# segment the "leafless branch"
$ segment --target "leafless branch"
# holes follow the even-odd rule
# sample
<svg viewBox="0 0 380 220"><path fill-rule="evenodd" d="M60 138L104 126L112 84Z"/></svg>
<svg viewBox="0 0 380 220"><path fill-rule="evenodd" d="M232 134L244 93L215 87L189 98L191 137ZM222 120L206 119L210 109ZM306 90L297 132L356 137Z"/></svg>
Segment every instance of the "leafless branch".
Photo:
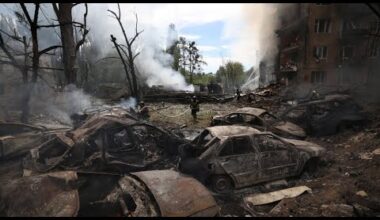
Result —
<svg viewBox="0 0 380 220"><path fill-rule="evenodd" d="M96 65L97 63L107 59L116 59L120 60L120 57L107 57L100 59L95 62Z"/></svg>
<svg viewBox="0 0 380 220"><path fill-rule="evenodd" d="M31 24L34 22L31 20L31 18L29 14L24 3L20 3L20 5L30 25Z"/></svg>
<svg viewBox="0 0 380 220"><path fill-rule="evenodd" d="M83 20L84 23L82 29L83 27L83 32L82 39L77 43L75 51L78 51L80 47L84 43L86 39L86 35L88 34L89 30L87 30L87 22L88 6L86 2L85 4L85 11L84 15Z"/></svg>
<svg viewBox="0 0 380 220"><path fill-rule="evenodd" d="M51 46L42 50L38 52L39 57L40 56L45 53L50 52L48 51L53 50L58 48L62 48L62 46L61 45L54 45L56 46Z"/></svg>

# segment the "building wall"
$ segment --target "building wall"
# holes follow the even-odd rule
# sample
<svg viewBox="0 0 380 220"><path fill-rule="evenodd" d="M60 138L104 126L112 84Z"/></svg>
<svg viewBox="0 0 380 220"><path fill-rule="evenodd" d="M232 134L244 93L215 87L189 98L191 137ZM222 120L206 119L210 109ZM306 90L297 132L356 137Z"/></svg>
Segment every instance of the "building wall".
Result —
<svg viewBox="0 0 380 220"><path fill-rule="evenodd" d="M368 57L368 51L371 46L369 43L371 38L366 35L360 34L361 28L368 28L371 21L376 21L377 18L363 4L359 10L355 5L345 4L328 4L318 5L314 3L307 3L305 4L299 4L300 10L306 12L306 24L298 24L298 32L301 33L302 41L296 51L291 52L298 54L296 73L284 73L281 75L292 74L297 76L293 83L297 85L301 85L317 86L322 85L334 87L335 86L349 85L349 86L368 83L370 73L372 78L379 66L377 61L380 55L378 50L378 57ZM294 38L294 31L284 31L280 34L279 65L289 58L291 53L283 51L290 40L288 38ZM315 27L316 19L330 19L330 28L328 33L315 33ZM343 24L348 18L354 21L360 28L352 33L342 32ZM327 58L318 60L315 56L314 49L317 46L327 46ZM321 71L325 72L324 82L319 84L317 83L311 83L312 71ZM342 48L349 45L353 46L353 56L349 59L342 59ZM301 16L292 21L286 21L287 25L303 18ZM301 29L306 28L305 34L303 36ZM286 25L279 29L286 29Z"/></svg>

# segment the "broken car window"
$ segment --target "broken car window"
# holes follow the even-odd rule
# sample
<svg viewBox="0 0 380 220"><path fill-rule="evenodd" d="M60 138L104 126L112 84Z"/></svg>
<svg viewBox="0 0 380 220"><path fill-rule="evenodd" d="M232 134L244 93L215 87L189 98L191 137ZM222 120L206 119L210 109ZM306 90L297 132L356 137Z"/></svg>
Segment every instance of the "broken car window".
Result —
<svg viewBox="0 0 380 220"><path fill-rule="evenodd" d="M227 116L227 120L231 123L243 123L244 121L244 119L242 115L241 114L233 113L235 114L231 114Z"/></svg>
<svg viewBox="0 0 380 220"><path fill-rule="evenodd" d="M254 152L254 150L252 146L251 147L251 142L249 137L235 137L231 140L228 140L225 144L223 148L219 154L219 156L228 156L245 154Z"/></svg>
<svg viewBox="0 0 380 220"><path fill-rule="evenodd" d="M287 149L285 144L281 141L277 139L270 135L259 135L255 137L255 140L259 147L260 152L274 151L282 149Z"/></svg>

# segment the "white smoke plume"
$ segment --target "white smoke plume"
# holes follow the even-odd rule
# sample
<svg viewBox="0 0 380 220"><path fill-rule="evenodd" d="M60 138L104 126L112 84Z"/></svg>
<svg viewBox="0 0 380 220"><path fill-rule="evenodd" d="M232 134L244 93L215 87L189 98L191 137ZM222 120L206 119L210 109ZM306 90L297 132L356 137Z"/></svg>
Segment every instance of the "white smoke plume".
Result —
<svg viewBox="0 0 380 220"><path fill-rule="evenodd" d="M259 4L247 4L242 9L242 16L243 24L241 29L242 31L236 34L239 34L238 40L233 47L232 55L245 63L249 63L253 64L255 70L259 70L260 62L265 62L267 66L271 66L275 64L278 50L278 38L275 32L280 27L280 16L286 16L294 12L291 12L293 4L274 4L263 3ZM250 80L251 85L247 82L244 87L254 88L259 86L259 78L253 77L254 80ZM256 75L261 75L257 71ZM267 76L266 78L272 78Z"/></svg>
<svg viewBox="0 0 380 220"><path fill-rule="evenodd" d="M48 116L64 124L72 125L72 121L70 116L75 113L79 113L83 112L87 109L103 104L100 100L98 100L87 94L81 89L75 88L77 86L71 85L66 86L63 92L56 92L45 84L43 83L38 83L33 88L31 97L30 104L31 113L34 114L44 116Z"/></svg>
<svg viewBox="0 0 380 220"><path fill-rule="evenodd" d="M124 100L120 100L122 101L117 105L115 106L120 106L125 109L129 109L131 108L136 110L137 102L135 98L131 97L126 100L122 99Z"/></svg>
<svg viewBox="0 0 380 220"><path fill-rule="evenodd" d="M128 36L133 37L135 33L135 12L139 18L138 31L143 30L136 41L134 49L135 53L140 52L139 56L136 59L136 65L141 79L145 80L147 86L161 85L168 89L177 90L194 91L194 87L187 84L183 75L171 68L172 57L163 51L166 49L165 43L172 41L167 39L169 23L161 24L153 24L148 21L143 19L147 17L146 15L142 16L139 12L134 10L132 6L128 4L121 4L122 21ZM111 9L117 13L117 8L116 4L89 4L89 12L88 19L90 27L94 37L94 43L100 46L101 51L100 56L106 56L106 54L115 50L110 40L110 34L112 34L117 38L117 42L125 44L124 38L121 31L117 20L109 16L110 14L106 9ZM142 13L148 13L146 10Z"/></svg>

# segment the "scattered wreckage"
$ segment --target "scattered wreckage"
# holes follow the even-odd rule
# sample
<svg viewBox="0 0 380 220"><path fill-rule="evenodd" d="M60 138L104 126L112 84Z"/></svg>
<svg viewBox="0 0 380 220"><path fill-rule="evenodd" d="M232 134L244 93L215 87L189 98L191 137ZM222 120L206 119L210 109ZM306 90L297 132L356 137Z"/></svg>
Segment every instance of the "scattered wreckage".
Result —
<svg viewBox="0 0 380 220"><path fill-rule="evenodd" d="M270 132L261 132L254 128L243 126L232 125L230 126L218 126L206 128L202 133L189 144L185 144L180 147L181 160L178 167L181 172L190 174L197 178L201 171L187 167L187 161L195 158L203 165L196 168L201 169L206 169L208 174L206 182L210 185L213 190L217 192L227 192L235 188L240 188L251 185L274 180L300 175L306 167L313 168L321 155L325 152L324 148L314 143L299 140L282 138Z"/></svg>
<svg viewBox="0 0 380 220"><path fill-rule="evenodd" d="M224 115L218 116L214 116L211 123L212 126L217 125L231 125L238 124L251 126L258 129L262 131L266 131L268 130L278 135L285 137L289 137L299 139L305 139L306 135L305 131L300 127L288 121L280 120L275 116L264 109L258 108L249 107L245 107L236 110L236 111Z"/></svg>
<svg viewBox="0 0 380 220"><path fill-rule="evenodd" d="M220 209L210 192L203 185L193 178L171 170L154 170L150 171L136 172L124 176L101 173L87 173L72 171L63 171L23 177L9 182L2 187L0 191L1 195L0 216L15 217L45 217L49 216L60 217L90 216L125 217L211 217L216 216Z"/></svg>
<svg viewBox="0 0 380 220"><path fill-rule="evenodd" d="M361 107L356 103L354 101L351 96L342 94L330 94L321 99L305 101L288 108L280 117L293 122L299 125L305 129L307 133L317 136L321 136L330 135L350 127L363 125L367 120L367 118Z"/></svg>
<svg viewBox="0 0 380 220"><path fill-rule="evenodd" d="M185 143L185 140L167 131L146 122L139 121L132 117L122 117L119 115L99 114L95 114L88 119L79 127L73 130L54 134L54 137L42 144L32 149L28 155L24 158L23 165L25 169L42 173L57 169L104 171L113 171L121 173L144 170L152 166L161 162L170 163L163 159L169 159L178 153L178 146Z"/></svg>
<svg viewBox="0 0 380 220"><path fill-rule="evenodd" d="M47 140L50 139L53 134L60 131L66 130L68 129L47 129L46 127L27 124L21 123L10 123L2 122L0 125L0 160L10 159L16 157L24 155L34 146L37 146Z"/></svg>

